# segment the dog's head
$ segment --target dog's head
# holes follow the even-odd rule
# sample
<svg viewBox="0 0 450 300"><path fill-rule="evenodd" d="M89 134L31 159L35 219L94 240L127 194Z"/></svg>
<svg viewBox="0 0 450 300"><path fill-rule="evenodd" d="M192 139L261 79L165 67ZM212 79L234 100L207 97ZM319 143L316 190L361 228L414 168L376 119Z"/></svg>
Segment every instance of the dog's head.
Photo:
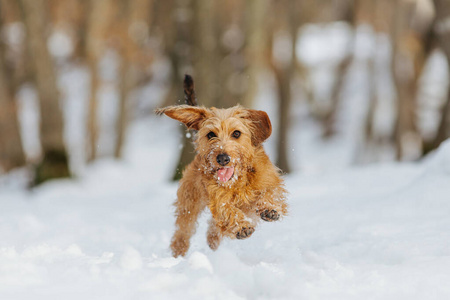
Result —
<svg viewBox="0 0 450 300"><path fill-rule="evenodd" d="M183 123L190 129L197 130L195 141L197 153L204 161L204 173L213 175L217 179L219 183L224 185L235 181L243 172L247 172L252 166L252 162L255 152L261 145L271 134L272 129L270 120L267 114L263 111L248 109L238 106L226 109L196 107L185 105L172 106L156 110L157 114L165 114L170 117Z"/></svg>

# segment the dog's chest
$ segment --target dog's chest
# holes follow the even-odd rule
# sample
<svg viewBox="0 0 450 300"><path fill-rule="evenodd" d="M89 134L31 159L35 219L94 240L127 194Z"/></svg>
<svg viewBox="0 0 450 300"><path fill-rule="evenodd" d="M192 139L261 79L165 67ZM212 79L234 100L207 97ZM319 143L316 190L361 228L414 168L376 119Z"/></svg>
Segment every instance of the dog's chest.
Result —
<svg viewBox="0 0 450 300"><path fill-rule="evenodd" d="M258 196L261 192L253 189L249 186L239 187L227 187L217 186L217 184L211 184L207 189L207 194L210 201L214 202L227 203L232 204L238 206L242 206L257 201Z"/></svg>

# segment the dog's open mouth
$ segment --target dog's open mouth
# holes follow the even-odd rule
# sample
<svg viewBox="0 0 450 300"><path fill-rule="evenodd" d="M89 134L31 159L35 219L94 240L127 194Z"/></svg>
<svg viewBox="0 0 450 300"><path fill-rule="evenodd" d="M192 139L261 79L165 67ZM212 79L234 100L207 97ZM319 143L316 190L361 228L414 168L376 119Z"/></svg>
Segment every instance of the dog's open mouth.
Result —
<svg viewBox="0 0 450 300"><path fill-rule="evenodd" d="M226 167L224 168L219 168L217 172L218 180L225 183L226 182L227 182L233 177L234 173L234 168L232 167Z"/></svg>

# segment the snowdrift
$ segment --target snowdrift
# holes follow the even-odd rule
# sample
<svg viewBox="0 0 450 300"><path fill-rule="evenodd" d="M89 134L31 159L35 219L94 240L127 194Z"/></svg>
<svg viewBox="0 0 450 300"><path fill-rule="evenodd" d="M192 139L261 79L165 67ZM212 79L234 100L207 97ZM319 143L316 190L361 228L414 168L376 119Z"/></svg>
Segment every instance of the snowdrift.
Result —
<svg viewBox="0 0 450 300"><path fill-rule="evenodd" d="M88 168L85 174L76 180L51 182L33 191L26 191L16 187L4 186L0 192L0 299L72 299L397 299L450 299L450 141L422 162L414 164L387 164L322 174L294 174L286 178L289 195L290 215L278 223L262 223L249 240L225 240L217 252L211 252L205 241L207 213L200 218L199 227L186 257L175 259L170 256L169 243L174 227L173 206L177 185L167 182L177 148L175 139L160 140L149 138L144 146L130 141L125 162L102 161ZM162 127L157 134L169 137L174 128Z"/></svg>

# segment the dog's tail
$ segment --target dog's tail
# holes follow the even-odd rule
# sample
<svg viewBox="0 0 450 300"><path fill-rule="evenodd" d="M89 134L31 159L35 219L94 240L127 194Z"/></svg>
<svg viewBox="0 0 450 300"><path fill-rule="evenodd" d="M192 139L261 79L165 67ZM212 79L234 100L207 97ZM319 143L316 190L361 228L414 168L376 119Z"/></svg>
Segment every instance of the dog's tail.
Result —
<svg viewBox="0 0 450 300"><path fill-rule="evenodd" d="M184 81L184 91L186 104L190 105L191 106L197 106L197 101L195 92L194 87L194 82L192 76L185 74Z"/></svg>

